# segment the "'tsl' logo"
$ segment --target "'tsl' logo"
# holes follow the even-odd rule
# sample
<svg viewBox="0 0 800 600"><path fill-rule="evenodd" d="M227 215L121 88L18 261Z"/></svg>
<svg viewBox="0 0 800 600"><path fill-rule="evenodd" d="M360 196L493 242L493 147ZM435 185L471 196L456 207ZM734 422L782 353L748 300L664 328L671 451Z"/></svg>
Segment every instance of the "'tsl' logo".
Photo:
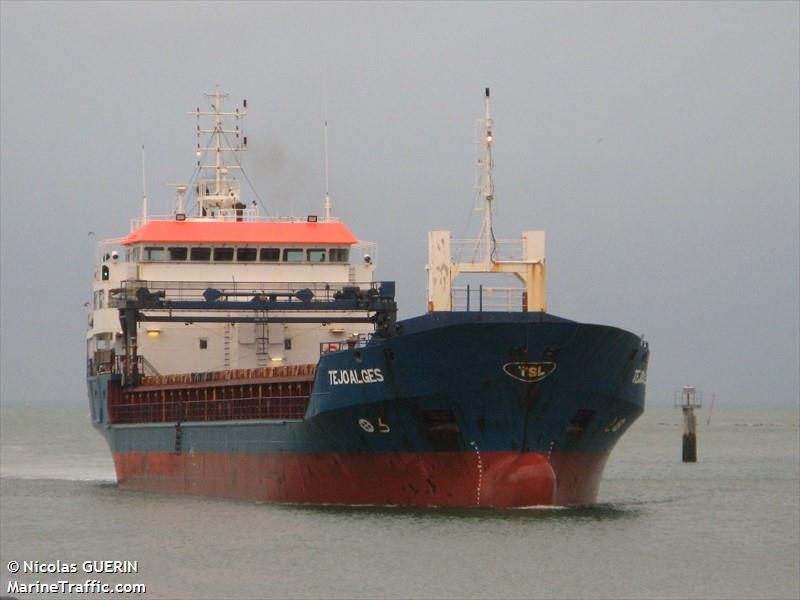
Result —
<svg viewBox="0 0 800 600"><path fill-rule="evenodd" d="M553 362L513 362L504 364L503 369L505 373L513 378L526 383L531 383L543 380L555 370L557 365Z"/></svg>

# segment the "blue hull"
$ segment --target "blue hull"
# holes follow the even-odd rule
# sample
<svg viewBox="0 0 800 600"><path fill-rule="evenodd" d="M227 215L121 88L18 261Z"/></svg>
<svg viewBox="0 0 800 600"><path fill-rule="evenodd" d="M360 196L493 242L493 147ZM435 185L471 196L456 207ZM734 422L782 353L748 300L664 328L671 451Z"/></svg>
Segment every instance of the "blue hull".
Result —
<svg viewBox="0 0 800 600"><path fill-rule="evenodd" d="M88 382L94 422L107 439L116 460L119 481L138 488L219 495L213 489L231 489L248 460L261 461L246 468L276 470L288 481L273 487L267 474L261 487L241 482L250 491L232 496L296 502L374 503L374 495L359 496L358 489L371 488L363 479L379 469L382 480L414 479L414 469L396 463L410 457L439 475L442 486L460 487L443 474L449 469L467 469L476 461L482 477L489 461L502 466L520 458L518 467L497 467L496 487L513 485L523 473L537 473L528 479L551 479L549 487L528 482L537 503L542 495L557 503L593 503L605 461L617 441L643 411L649 350L639 337L614 327L581 324L542 313L433 313L401 322L403 334L386 339L374 338L367 346L321 356L306 413L302 420L271 420L184 422L177 426L180 447L176 452L176 423L109 424L107 396L116 376L91 377ZM188 477L182 455L210 461L206 468L228 469L218 464L219 457L233 457L233 475L194 473ZM439 484L420 505L473 505L475 483L471 481L455 494L452 503L440 500ZM349 494L334 493L322 472L323 463L342 467L341 485L354 491ZM378 503L416 504L396 495ZM524 493L519 499L489 505L527 504ZM202 480L205 476L225 482L209 487ZM566 477L573 479L569 494L564 486ZM291 477L300 478L294 490Z"/></svg>

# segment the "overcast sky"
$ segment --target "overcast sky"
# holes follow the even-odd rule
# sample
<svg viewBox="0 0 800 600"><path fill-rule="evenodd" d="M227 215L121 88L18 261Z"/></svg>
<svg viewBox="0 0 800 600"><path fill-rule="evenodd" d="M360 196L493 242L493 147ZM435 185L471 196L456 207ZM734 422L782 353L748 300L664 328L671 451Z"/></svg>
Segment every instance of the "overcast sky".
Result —
<svg viewBox="0 0 800 600"><path fill-rule="evenodd" d="M799 3L478 3L132 3L2 2L0 109L2 113L1 401L85 403L84 338L95 240L123 235L141 204L141 144L146 144L147 186L153 213L172 209L171 183L189 180L194 167L194 120L187 115L217 83L235 99L248 98L246 170L272 214L321 213L323 192L323 90L327 84L331 191L336 212L359 238L378 242L378 278L397 280L402 317L424 312L427 230L448 227L458 238L477 234L481 215L473 213L474 120L483 113L483 87L492 87L495 128L496 229L499 237L515 238L525 229L546 229L550 312L575 320L613 325L646 335L652 349L648 403L671 404L673 391L688 382L717 395L719 404L798 402L799 161Z"/></svg>

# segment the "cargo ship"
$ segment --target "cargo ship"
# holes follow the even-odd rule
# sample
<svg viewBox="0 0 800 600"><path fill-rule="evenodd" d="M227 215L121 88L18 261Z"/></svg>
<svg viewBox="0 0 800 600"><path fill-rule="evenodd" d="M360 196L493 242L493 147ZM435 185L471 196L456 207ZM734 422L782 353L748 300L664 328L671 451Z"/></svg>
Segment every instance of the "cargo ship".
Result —
<svg viewBox="0 0 800 600"><path fill-rule="evenodd" d="M606 460L618 440L643 411L649 350L644 338L611 326L579 323L547 312L544 231L525 231L519 240L499 240L494 235L493 126L488 88L479 129L477 208L484 213L480 234L473 240L454 239L446 229L428 233L427 312L399 320L393 281L375 281L376 244L360 240L333 215L327 184L321 214L298 217L265 216L260 205L242 200L240 152L248 147L243 125L248 102L226 111L228 96L217 89L191 114L197 119L197 166L190 182L176 186L175 211L162 217L148 214L146 192L141 215L132 220L128 235L99 243L86 339L88 393L92 423L110 445L119 488L279 503L400 506L510 508L595 503ZM501 274L515 284L506 288L476 283L476 279Z"/></svg>

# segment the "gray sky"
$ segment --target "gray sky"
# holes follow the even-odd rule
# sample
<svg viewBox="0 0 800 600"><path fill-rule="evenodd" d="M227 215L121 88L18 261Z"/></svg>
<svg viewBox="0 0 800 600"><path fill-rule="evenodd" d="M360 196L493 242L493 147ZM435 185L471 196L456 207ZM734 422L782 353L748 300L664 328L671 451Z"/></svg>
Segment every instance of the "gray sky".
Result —
<svg viewBox="0 0 800 600"><path fill-rule="evenodd" d="M327 80L333 206L358 237L379 243L379 278L397 280L402 317L424 312L427 230L450 227L459 238L477 234L481 215L473 213L474 121L483 111L483 87L493 88L498 237L517 237L523 229L546 229L550 312L572 319L614 325L647 335L652 351L647 400L652 404L671 403L673 390L691 382L724 403L798 402L800 139L799 3L597 3L283 4L2 2L0 109L2 113L1 213L1 402L31 401L84 402L84 335L95 238L123 235L141 203L141 143L147 144L147 190L154 213L172 207L173 191L164 184L188 180L193 170L194 120L187 115L216 84L249 104L247 172L273 214L320 213L323 193L322 92Z"/></svg>

